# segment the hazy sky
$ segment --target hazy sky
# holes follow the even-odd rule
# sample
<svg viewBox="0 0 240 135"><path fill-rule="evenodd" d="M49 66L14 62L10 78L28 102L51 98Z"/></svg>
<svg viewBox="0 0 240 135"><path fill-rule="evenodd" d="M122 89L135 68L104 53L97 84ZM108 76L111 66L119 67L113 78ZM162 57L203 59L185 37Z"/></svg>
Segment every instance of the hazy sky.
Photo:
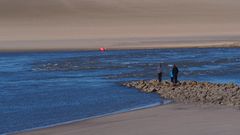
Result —
<svg viewBox="0 0 240 135"><path fill-rule="evenodd" d="M239 35L240 31L240 1L236 0L0 0L0 41L36 40L79 39L110 38L146 37L182 36L190 36L225 35Z"/></svg>

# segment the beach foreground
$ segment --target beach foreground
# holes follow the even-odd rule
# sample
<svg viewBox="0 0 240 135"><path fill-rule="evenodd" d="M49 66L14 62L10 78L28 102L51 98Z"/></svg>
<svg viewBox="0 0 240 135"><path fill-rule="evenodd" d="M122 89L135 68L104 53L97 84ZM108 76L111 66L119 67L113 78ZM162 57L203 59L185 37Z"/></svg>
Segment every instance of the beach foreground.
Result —
<svg viewBox="0 0 240 135"><path fill-rule="evenodd" d="M161 106L143 110L135 111L94 119L53 127L22 133L19 134L29 135L34 134L68 135L95 135L93 134L102 135L143 135L187 135L191 134L198 135L238 135L240 131L239 127L240 123L238 118L240 113L239 110L234 109L220 106L210 106L208 105L202 106L179 104L171 104L169 105Z"/></svg>

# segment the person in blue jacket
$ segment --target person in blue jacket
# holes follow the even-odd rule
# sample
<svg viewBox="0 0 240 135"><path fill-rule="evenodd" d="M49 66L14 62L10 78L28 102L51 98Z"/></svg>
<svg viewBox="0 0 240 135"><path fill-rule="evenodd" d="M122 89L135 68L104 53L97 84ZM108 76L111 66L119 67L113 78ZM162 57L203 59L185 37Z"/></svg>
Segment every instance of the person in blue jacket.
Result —
<svg viewBox="0 0 240 135"><path fill-rule="evenodd" d="M170 75L169 73L171 80L172 84L173 82L173 73L171 69L170 71Z"/></svg>
<svg viewBox="0 0 240 135"><path fill-rule="evenodd" d="M173 65L168 65L169 69L170 73L169 71L169 76L172 83L173 83L173 74L172 69Z"/></svg>

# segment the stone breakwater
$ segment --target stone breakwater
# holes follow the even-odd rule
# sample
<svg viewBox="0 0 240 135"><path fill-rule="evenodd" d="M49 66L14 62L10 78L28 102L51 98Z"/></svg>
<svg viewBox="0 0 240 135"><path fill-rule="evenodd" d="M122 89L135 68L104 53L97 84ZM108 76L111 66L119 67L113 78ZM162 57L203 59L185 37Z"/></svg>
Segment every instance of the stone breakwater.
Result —
<svg viewBox="0 0 240 135"><path fill-rule="evenodd" d="M144 92L150 93L151 92L157 92L162 97L167 99L171 99L177 102L189 103L210 104L215 104L233 106L240 108L240 88L239 86L232 83L226 84L222 84L206 82L188 81L183 81L179 83L175 86L170 82L166 81L164 81L160 83L156 80L152 80L148 81L138 81L128 82L123 84L124 86L136 88Z"/></svg>

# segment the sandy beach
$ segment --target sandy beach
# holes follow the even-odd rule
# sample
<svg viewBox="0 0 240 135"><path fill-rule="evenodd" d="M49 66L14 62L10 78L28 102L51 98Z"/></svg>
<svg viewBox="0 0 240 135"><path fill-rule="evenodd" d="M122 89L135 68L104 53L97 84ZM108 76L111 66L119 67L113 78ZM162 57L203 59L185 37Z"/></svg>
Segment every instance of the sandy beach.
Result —
<svg viewBox="0 0 240 135"><path fill-rule="evenodd" d="M238 135L240 131L239 127L240 121L236 118L238 118L240 113L239 110L228 108L221 106L208 106L206 105L202 106L179 104L172 104L168 105L160 106L152 108L124 113L90 120L63 125L49 128L32 131L30 132L20 133L26 135L38 135L42 134L61 135L95 135L93 134L102 135L123 135L121 134L130 135L157 135L161 134L166 135L203 135L201 134L210 135Z"/></svg>

